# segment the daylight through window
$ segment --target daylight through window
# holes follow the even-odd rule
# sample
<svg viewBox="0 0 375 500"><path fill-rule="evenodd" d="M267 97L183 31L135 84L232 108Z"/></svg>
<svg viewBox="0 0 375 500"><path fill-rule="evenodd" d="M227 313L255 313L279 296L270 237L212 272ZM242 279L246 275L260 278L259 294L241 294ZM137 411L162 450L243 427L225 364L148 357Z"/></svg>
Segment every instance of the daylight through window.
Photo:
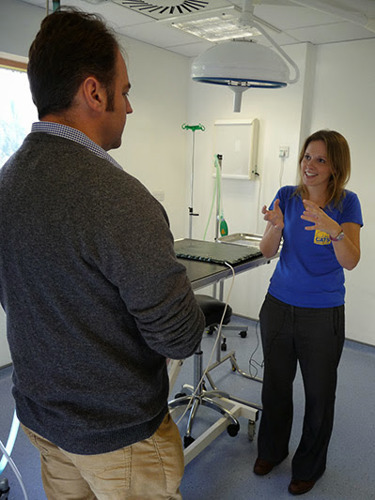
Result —
<svg viewBox="0 0 375 500"><path fill-rule="evenodd" d="M13 153L18 149L26 135L30 132L32 123L37 121L37 111L35 106L32 101L27 75L24 69L12 67L12 61L4 60L0 59L0 93L2 97L0 104L0 168ZM19 62L13 65L22 66Z"/></svg>

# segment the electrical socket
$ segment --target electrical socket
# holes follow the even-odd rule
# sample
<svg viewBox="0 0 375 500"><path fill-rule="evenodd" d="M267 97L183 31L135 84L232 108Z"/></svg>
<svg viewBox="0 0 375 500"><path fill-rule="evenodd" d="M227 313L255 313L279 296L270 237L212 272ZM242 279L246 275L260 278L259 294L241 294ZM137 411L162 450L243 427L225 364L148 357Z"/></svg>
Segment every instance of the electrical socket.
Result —
<svg viewBox="0 0 375 500"><path fill-rule="evenodd" d="M285 158L289 157L289 147L287 146L279 146L279 157L281 158Z"/></svg>

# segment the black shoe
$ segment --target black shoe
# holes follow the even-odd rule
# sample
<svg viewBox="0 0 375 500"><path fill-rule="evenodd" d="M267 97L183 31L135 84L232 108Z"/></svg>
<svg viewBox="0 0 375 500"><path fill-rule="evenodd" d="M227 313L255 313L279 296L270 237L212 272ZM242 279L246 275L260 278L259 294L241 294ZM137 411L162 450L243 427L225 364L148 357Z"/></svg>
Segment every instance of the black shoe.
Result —
<svg viewBox="0 0 375 500"><path fill-rule="evenodd" d="M308 481L296 480L292 480L289 485L288 490L292 495L300 495L306 493L311 490L314 486L316 482L317 481Z"/></svg>
<svg viewBox="0 0 375 500"><path fill-rule="evenodd" d="M253 470L256 475L262 476L267 474L273 469L276 464L259 458L257 458L255 463L254 466Z"/></svg>

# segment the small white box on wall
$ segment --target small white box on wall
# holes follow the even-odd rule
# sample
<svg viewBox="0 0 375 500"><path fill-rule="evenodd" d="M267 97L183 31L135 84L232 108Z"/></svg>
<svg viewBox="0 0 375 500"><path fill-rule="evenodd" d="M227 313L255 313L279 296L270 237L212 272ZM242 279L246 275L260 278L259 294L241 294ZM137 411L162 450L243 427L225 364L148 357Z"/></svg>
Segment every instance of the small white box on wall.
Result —
<svg viewBox="0 0 375 500"><path fill-rule="evenodd" d="M221 172L223 178L255 180L257 174L258 137L259 133L259 119L244 119L240 120L217 120L214 124L215 137L214 146L214 155L222 155Z"/></svg>

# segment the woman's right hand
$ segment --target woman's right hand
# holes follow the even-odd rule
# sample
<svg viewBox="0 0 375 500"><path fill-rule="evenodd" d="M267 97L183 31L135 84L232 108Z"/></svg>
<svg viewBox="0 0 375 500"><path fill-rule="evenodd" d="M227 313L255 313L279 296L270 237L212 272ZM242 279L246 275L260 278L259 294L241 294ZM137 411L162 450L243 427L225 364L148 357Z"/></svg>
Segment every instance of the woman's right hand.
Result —
<svg viewBox="0 0 375 500"><path fill-rule="evenodd" d="M264 215L264 219L268 222L264 234L260 243L260 249L262 253L265 257L270 258L274 256L277 252L279 248L282 235L284 227L284 217L282 212L279 206L280 200L276 199L273 206L273 210L267 210L267 206L263 206L262 211Z"/></svg>
<svg viewBox="0 0 375 500"><path fill-rule="evenodd" d="M264 220L268 221L272 226L280 230L284 229L284 219L283 214L279 206L280 200L276 199L272 210L268 210L265 204L262 209L262 213L264 214Z"/></svg>

